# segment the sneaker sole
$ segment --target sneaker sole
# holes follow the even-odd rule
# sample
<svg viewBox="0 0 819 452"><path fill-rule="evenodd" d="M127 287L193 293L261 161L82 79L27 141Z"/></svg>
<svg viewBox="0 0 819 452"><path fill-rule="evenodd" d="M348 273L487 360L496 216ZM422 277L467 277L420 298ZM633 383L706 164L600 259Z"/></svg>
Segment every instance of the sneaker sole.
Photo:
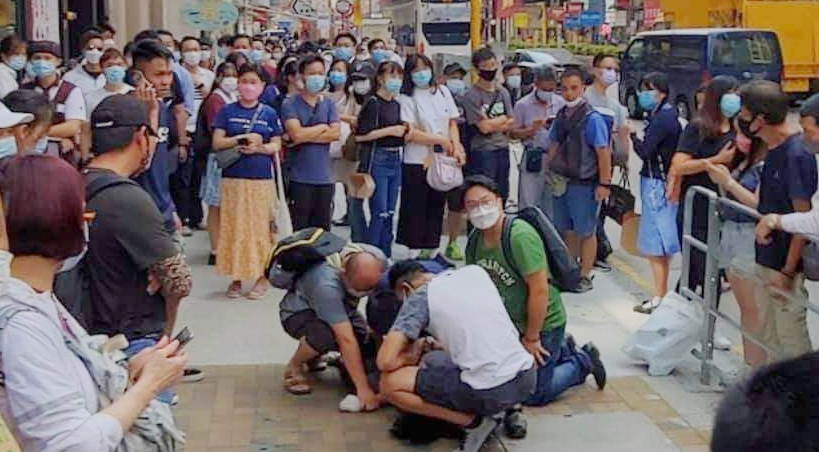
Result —
<svg viewBox="0 0 819 452"><path fill-rule="evenodd" d="M182 383L194 383L203 381L205 377L204 373L200 373L196 375L186 376L184 376L181 380Z"/></svg>

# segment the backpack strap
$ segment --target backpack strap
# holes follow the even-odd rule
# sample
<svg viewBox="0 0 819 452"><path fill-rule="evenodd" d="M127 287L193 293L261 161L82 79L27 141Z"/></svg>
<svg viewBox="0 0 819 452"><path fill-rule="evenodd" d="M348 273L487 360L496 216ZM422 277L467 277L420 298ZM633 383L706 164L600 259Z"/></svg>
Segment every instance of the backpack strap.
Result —
<svg viewBox="0 0 819 452"><path fill-rule="evenodd" d="M507 214L504 220L503 230L501 236L501 249L504 257L519 280L523 281L523 276L516 261L515 262L511 241L511 231L513 224L517 219L516 216Z"/></svg>
<svg viewBox="0 0 819 452"><path fill-rule="evenodd" d="M132 185L139 186L133 180L117 177L112 175L101 177L96 178L89 183L86 188L86 202L90 202L96 196L106 189L120 185ZM85 176L91 171L87 169L82 172Z"/></svg>
<svg viewBox="0 0 819 452"><path fill-rule="evenodd" d="M54 99L53 102L55 105L64 104L67 100L70 94L75 87L75 85L67 81L62 80L59 87Z"/></svg>

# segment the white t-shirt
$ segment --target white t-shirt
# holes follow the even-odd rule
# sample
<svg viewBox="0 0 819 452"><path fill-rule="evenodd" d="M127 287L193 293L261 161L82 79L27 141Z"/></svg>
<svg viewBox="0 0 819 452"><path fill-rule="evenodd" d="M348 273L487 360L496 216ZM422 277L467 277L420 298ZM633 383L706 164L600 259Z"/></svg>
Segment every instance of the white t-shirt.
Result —
<svg viewBox="0 0 819 452"><path fill-rule="evenodd" d="M401 106L401 113L402 119L428 133L443 136L449 136L449 121L457 118L461 115L449 90L444 86L438 86L436 90L416 88L411 98L405 95L398 96L398 100ZM404 149L404 163L411 164L423 164L428 156L430 147L421 144L407 143Z"/></svg>
<svg viewBox="0 0 819 452"><path fill-rule="evenodd" d="M69 93L63 106L55 106L56 112L64 114L66 120L79 120L84 121L88 119L85 98L80 88L76 87ZM49 89L47 94L49 101L53 102L63 81L61 80ZM35 90L42 94L45 90L38 85Z"/></svg>
<svg viewBox="0 0 819 452"><path fill-rule="evenodd" d="M17 75L15 71L8 66L8 65L4 63L0 63L0 98L4 98L9 93L18 89L18 84L16 78Z"/></svg>
<svg viewBox="0 0 819 452"><path fill-rule="evenodd" d="M63 76L63 80L70 82L79 88L84 96L86 96L97 89L102 88L106 83L105 75L101 73L96 78L87 72L82 65L78 65Z"/></svg>
<svg viewBox="0 0 819 452"><path fill-rule="evenodd" d="M116 91L110 91L104 87L94 90L86 96L87 111L89 120L95 108L106 98L116 94L126 94L134 90L133 86L123 83L120 89Z"/></svg>
<svg viewBox="0 0 819 452"><path fill-rule="evenodd" d="M186 130L191 133L195 131L199 110L204 99L202 92L203 88L207 92L211 91L215 78L215 73L205 68L197 67L197 75L202 85L201 88L194 86L194 113L189 116L186 126ZM194 77L192 73L191 75L192 82ZM186 67L184 68L190 72L190 70Z"/></svg>

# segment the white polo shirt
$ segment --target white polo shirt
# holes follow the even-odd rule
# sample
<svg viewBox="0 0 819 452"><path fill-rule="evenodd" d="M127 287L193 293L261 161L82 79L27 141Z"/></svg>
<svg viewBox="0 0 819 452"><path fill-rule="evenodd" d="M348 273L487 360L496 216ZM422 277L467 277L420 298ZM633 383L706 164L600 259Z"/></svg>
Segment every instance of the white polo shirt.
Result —
<svg viewBox="0 0 819 452"><path fill-rule="evenodd" d="M105 85L106 81L105 77L102 73L95 77L87 72L82 65L78 65L63 76L63 80L70 82L79 88L84 96L86 96L94 90L101 88Z"/></svg>
<svg viewBox="0 0 819 452"><path fill-rule="evenodd" d="M455 119L460 116L459 111L449 90L444 86L438 86L435 90L416 88L412 97L402 95L398 97L401 108L401 115L402 119L428 133L441 136L449 136L449 124L451 119ZM412 143L407 143L404 148L404 163L411 164L423 164L428 156L430 146Z"/></svg>
<svg viewBox="0 0 819 452"><path fill-rule="evenodd" d="M80 88L76 86L69 94L63 106L55 106L56 112L64 114L66 120L79 120L83 121L87 120L86 104L84 96ZM63 79L49 88L47 94L49 101L53 103L60 86L62 85ZM46 92L42 87L36 85L35 90L40 93Z"/></svg>
<svg viewBox="0 0 819 452"><path fill-rule="evenodd" d="M127 94L135 89L130 85L123 83L121 87L116 91L110 91L104 87L94 90L86 96L87 111L89 121L91 115L96 107L105 99L116 94Z"/></svg>
<svg viewBox="0 0 819 452"><path fill-rule="evenodd" d="M17 73L6 64L3 61L0 65L0 98L4 98L8 94L13 91L18 89L17 77Z"/></svg>

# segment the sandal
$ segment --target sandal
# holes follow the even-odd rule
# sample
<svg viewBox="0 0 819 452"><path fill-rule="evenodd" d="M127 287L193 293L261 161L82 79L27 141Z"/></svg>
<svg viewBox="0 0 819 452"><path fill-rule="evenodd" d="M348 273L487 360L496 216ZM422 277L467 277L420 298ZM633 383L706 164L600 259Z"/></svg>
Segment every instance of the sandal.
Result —
<svg viewBox="0 0 819 452"><path fill-rule="evenodd" d="M241 293L242 287L241 282L232 282L227 291L226 296L230 299L236 299L241 297Z"/></svg>
<svg viewBox="0 0 819 452"><path fill-rule="evenodd" d="M252 289L251 291L246 294L246 298L250 300L258 300L264 297L267 293L267 287L260 288L262 289L256 288Z"/></svg>
<svg viewBox="0 0 819 452"><path fill-rule="evenodd" d="M296 395L304 395L312 392L312 387L308 383L306 377L299 375L295 375L289 371L285 371L284 380L284 388L290 393Z"/></svg>

